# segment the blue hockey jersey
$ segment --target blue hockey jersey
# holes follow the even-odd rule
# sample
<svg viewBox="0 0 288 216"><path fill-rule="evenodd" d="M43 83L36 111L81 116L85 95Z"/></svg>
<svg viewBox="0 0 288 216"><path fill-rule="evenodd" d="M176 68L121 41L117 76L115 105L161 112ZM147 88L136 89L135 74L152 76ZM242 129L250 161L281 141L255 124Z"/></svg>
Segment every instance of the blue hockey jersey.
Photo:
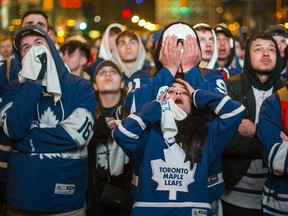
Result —
<svg viewBox="0 0 288 216"><path fill-rule="evenodd" d="M288 207L288 172L287 168L288 164L288 142L281 139L280 134L281 131L286 132L281 121L281 110L280 101L278 95L275 93L266 99L263 103L260 112L259 116L258 129L258 138L261 143L263 152L263 156L264 160L268 166L268 170L269 170L267 179L265 182L262 197L262 203L263 215L287 215ZM287 120L285 118L285 123Z"/></svg>
<svg viewBox="0 0 288 216"><path fill-rule="evenodd" d="M130 78L131 78L129 85L129 92L125 100L126 109L131 113L140 111L140 110L145 103L155 100L157 91L160 87L165 85L169 86L174 82L174 78L171 74L167 68L162 68L156 75L154 78L150 78L147 74L142 73L138 75L137 73L133 74ZM208 89L216 93L221 93L226 94L226 88L224 80L222 74L218 71L213 70L205 69L201 72L198 67L194 67L189 71L185 77L185 80L191 84L195 89ZM218 198L223 195L225 191L225 187L223 179L221 163L221 157L219 156L213 163L210 167L208 181L208 185L210 196L210 200L212 201ZM213 112L207 112L207 110L204 110L206 118L213 119L215 116ZM134 177L137 178L137 175ZM133 180L133 184L135 183ZM138 88L143 87L140 89Z"/></svg>
<svg viewBox="0 0 288 216"><path fill-rule="evenodd" d="M52 94L46 92L42 86L32 81L28 80L23 83L16 81L9 84L6 89L2 97L1 111L3 128L6 134L13 142L13 150L9 155L8 162L7 199L8 205L13 208L38 212L56 213L67 212L83 208L85 207L87 194L88 182L88 170L87 145L93 134L93 126L95 115L95 111L96 101L93 87L90 82L69 73L47 33L43 32L46 40L49 45L53 59L56 66L62 93L61 99L55 102Z"/></svg>
<svg viewBox="0 0 288 216"><path fill-rule="evenodd" d="M148 215L179 215L183 216L200 215L211 215L210 208L210 200L207 181L209 174L209 167L217 157L219 157L231 137L236 130L243 117L244 107L238 103L233 101L227 96L220 94L216 94L206 90L197 90L193 96L195 105L200 109L206 107L215 112L219 117L215 118L209 125L209 134L204 148L201 162L197 163L190 170L190 163L181 147L176 143L169 145L165 142L162 132L154 125L161 119L161 106L159 102L155 101L145 104L141 111L130 115L121 122L115 129L113 134L116 141L135 164L139 176L138 185L135 190L135 201L131 215L141 216Z"/></svg>

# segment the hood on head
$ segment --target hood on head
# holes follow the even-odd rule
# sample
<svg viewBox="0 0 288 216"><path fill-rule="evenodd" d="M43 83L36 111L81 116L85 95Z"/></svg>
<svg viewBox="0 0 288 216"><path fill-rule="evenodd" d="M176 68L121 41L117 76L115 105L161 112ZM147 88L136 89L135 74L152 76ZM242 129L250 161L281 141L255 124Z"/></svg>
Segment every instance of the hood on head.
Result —
<svg viewBox="0 0 288 216"><path fill-rule="evenodd" d="M229 38L230 48L231 48L230 53L228 57L228 59L225 65L225 67L227 67L228 68L231 64L235 55L235 40L232 34L229 29L225 27L220 24L216 26L214 30L216 34L217 37L217 33L222 33L227 37Z"/></svg>
<svg viewBox="0 0 288 216"><path fill-rule="evenodd" d="M281 72L282 70L283 64L279 50L276 42L273 38L273 37L265 33L259 33L252 35L247 41L245 49L245 57L243 69L243 73L248 77L250 81L253 85L254 86L260 90L262 90L266 91L270 89L280 77ZM253 41L258 40L256 39L271 40L275 44L276 52L276 63L272 73L271 74L269 78L266 82L262 83L258 77L255 71L252 67L250 57L250 48Z"/></svg>
<svg viewBox="0 0 288 216"><path fill-rule="evenodd" d="M121 24L117 23L112 23L106 28L103 34L100 44L99 52L98 56L99 58L103 58L105 60L111 59L112 57L112 50L110 50L109 43L109 38L110 30L114 28L118 28L120 32L123 32L124 30L123 26Z"/></svg>
<svg viewBox="0 0 288 216"><path fill-rule="evenodd" d="M187 35L192 35L192 37L196 38L198 42L199 49L201 49L198 37L194 29L189 24L182 22L175 22L170 24L164 28L159 39L155 54L154 60L157 71L161 70L163 67L163 66L159 60L159 56L161 48L167 36L172 36L173 34L177 36L180 40L181 39L185 40Z"/></svg>
<svg viewBox="0 0 288 216"><path fill-rule="evenodd" d="M21 64L21 60L20 47L20 43L23 37L32 34L36 34L41 36L44 37L49 47L56 66L59 77L62 76L67 69L64 64L59 52L55 46L54 42L52 41L50 37L41 26L37 25L32 25L30 26L26 26L21 28L14 37L13 50L15 57L20 64Z"/></svg>
<svg viewBox="0 0 288 216"><path fill-rule="evenodd" d="M161 28L156 31L152 33L152 43L157 43L155 42L159 41L159 39L161 35L162 31L163 33L163 28Z"/></svg>
<svg viewBox="0 0 288 216"><path fill-rule="evenodd" d="M216 62L217 64L218 55L217 44L217 40L216 35L214 29L209 25L205 23L199 23L193 26L193 27L196 31L197 34L197 28L204 28L202 27L209 29L207 28L211 29L212 35L213 33L214 43L214 50L211 58L209 63L208 64L206 68L210 69L214 69Z"/></svg>
<svg viewBox="0 0 288 216"><path fill-rule="evenodd" d="M122 60L119 54L117 46L117 42L115 42L115 44L112 53L112 58L119 66L121 70L124 74L124 78L125 77L129 78L132 74L142 69L145 63L146 57L146 51L143 43L141 38L138 33L126 30L118 34L116 41L120 38L119 37L130 35L128 36L134 38L138 41L139 46L137 58L135 63L131 71L128 70L128 69Z"/></svg>
<svg viewBox="0 0 288 216"><path fill-rule="evenodd" d="M13 45L15 50L20 54L20 43L23 37L27 36L28 35L38 35L44 37L45 37L45 31L39 26L26 26L22 28L18 31L18 32L14 38L14 42Z"/></svg>
<svg viewBox="0 0 288 216"><path fill-rule="evenodd" d="M185 40L187 35L191 35L195 38L197 37L195 32L194 29L187 24L182 23L179 23L172 25L167 28L164 32L162 36L162 44L163 46L165 39L166 41L167 36L172 36L173 34L179 38L177 39L180 39Z"/></svg>

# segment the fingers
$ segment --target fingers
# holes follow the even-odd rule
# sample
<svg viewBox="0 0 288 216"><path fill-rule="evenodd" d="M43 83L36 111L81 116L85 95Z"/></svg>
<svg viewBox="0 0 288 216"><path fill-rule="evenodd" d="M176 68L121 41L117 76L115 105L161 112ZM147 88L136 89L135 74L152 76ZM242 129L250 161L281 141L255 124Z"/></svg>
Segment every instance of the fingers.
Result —
<svg viewBox="0 0 288 216"><path fill-rule="evenodd" d="M164 100L165 96L166 98L167 92L166 90L165 92L164 92L159 96L158 101L162 104Z"/></svg>
<svg viewBox="0 0 288 216"><path fill-rule="evenodd" d="M192 94L195 90L189 83L182 79L178 78L177 77L176 81L183 85L188 91L191 97Z"/></svg>
<svg viewBox="0 0 288 216"><path fill-rule="evenodd" d="M108 122L112 121L114 118L112 117L105 117L105 120L108 125Z"/></svg>
<svg viewBox="0 0 288 216"><path fill-rule="evenodd" d="M163 52L168 53L173 53L177 52L179 46L181 49L182 44L180 43L177 44L178 38L177 36L173 35L171 36L167 36L165 40L161 49Z"/></svg>
<svg viewBox="0 0 288 216"><path fill-rule="evenodd" d="M169 45L171 44L170 36L167 36L162 47L163 52L166 53L170 50L167 49L169 49Z"/></svg>
<svg viewBox="0 0 288 216"><path fill-rule="evenodd" d="M108 122L107 123L108 126L111 130L115 128L115 127L119 122L119 120L114 119L112 120L111 120Z"/></svg>
<svg viewBox="0 0 288 216"><path fill-rule="evenodd" d="M181 84L185 86L185 87L190 84L188 83L184 80L179 78L177 78L176 81Z"/></svg>
<svg viewBox="0 0 288 216"><path fill-rule="evenodd" d="M172 74L174 77L177 72L180 66L181 57L179 52L177 52L177 42L178 38L174 35L170 36L167 36L161 48L159 58L160 61L163 66L163 67L167 67L171 74Z"/></svg>
<svg viewBox="0 0 288 216"><path fill-rule="evenodd" d="M288 137L285 133L281 131L280 133L280 137L282 140L283 141L288 141Z"/></svg>
<svg viewBox="0 0 288 216"><path fill-rule="evenodd" d="M185 40L184 41L183 45L184 49L184 52L183 52L181 64L183 71L187 71L193 67L197 66L199 64L200 60L201 53L200 50L197 39L195 38L191 35L187 35Z"/></svg>
<svg viewBox="0 0 288 216"><path fill-rule="evenodd" d="M185 40L181 42L177 43L178 39L178 37L174 35L170 36L167 36L160 51L159 59L163 66L168 68L172 75L174 76L179 70L185 72L189 71L191 68L197 66L200 62L201 56L201 52L197 39L195 38L191 35L187 35Z"/></svg>

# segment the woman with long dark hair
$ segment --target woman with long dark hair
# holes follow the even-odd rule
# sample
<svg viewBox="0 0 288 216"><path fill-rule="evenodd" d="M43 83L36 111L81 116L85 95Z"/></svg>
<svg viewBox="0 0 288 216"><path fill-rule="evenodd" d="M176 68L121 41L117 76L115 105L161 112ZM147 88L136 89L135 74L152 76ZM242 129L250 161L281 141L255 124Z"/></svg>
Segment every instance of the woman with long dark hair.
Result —
<svg viewBox="0 0 288 216"><path fill-rule="evenodd" d="M192 86L187 82L178 78L170 87L166 86L159 89L157 99L144 105L141 110L130 115L122 120L114 129L113 135L117 143L124 151L135 165L134 174L137 174L138 178L134 185L134 203L132 211L132 216L157 215L179 215L183 216L200 215L211 215L210 197L208 190L208 184L209 168L220 154L228 143L232 135L236 130L243 117L244 107L223 94L214 93L208 90L194 90ZM198 109L206 109L215 112L215 118L208 123Z"/></svg>
<svg viewBox="0 0 288 216"><path fill-rule="evenodd" d="M90 181L90 188L89 192L91 201L86 213L88 215L111 216L109 215L128 216L130 213L131 208L130 185L132 172L130 166L129 159L122 150L116 143L110 133L118 122L127 115L124 106L124 99L126 95L126 90L124 87L124 83L123 76L117 64L112 61L107 60L100 63L95 70L93 81L97 103L96 110L97 114L94 125L94 134L88 146L89 167ZM123 191L124 195L127 195L124 200L127 205L121 205L121 200L118 200L117 203L108 203L105 191L110 190L111 187ZM115 191L116 195L120 193Z"/></svg>

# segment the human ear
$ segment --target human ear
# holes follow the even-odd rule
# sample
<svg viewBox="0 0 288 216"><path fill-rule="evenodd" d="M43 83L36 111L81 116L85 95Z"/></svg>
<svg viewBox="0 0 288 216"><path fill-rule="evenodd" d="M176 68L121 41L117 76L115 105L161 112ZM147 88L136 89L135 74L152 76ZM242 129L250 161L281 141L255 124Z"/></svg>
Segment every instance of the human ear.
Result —
<svg viewBox="0 0 288 216"><path fill-rule="evenodd" d="M97 91L98 89L97 85L94 80L93 84L94 90Z"/></svg>

